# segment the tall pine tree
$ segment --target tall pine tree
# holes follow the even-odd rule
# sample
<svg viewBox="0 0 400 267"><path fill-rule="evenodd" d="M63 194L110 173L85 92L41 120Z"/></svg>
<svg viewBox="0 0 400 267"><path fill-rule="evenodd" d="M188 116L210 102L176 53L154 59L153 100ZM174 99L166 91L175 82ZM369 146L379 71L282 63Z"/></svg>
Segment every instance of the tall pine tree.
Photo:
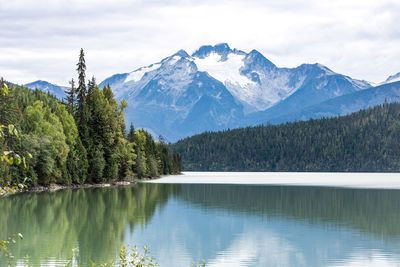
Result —
<svg viewBox="0 0 400 267"><path fill-rule="evenodd" d="M86 149L89 151L90 142L89 141L89 131L88 127L89 117L89 110L87 106L86 100L87 94L86 81L86 65L84 56L84 51L81 47L80 53L79 60L77 64L78 80L78 86L76 90L77 98L77 106L76 119L78 127L80 137Z"/></svg>
<svg viewBox="0 0 400 267"><path fill-rule="evenodd" d="M75 81L76 80L72 79L71 80L69 83L71 87L66 90L65 89L66 98L66 102L68 109L71 114L74 114L75 110L76 98L76 94Z"/></svg>
<svg viewBox="0 0 400 267"><path fill-rule="evenodd" d="M87 95L91 95L91 94L93 91L95 87L96 86L97 86L95 77L93 76L92 75L92 79L88 81L88 86Z"/></svg>
<svg viewBox="0 0 400 267"><path fill-rule="evenodd" d="M127 134L127 139L129 142L134 143L135 141L135 129L132 123L130 124L130 128Z"/></svg>

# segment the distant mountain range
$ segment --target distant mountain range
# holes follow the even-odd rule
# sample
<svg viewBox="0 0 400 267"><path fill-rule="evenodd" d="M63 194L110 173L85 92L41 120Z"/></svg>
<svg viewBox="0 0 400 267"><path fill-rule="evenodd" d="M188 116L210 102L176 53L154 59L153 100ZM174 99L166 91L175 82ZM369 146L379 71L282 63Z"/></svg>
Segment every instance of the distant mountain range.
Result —
<svg viewBox="0 0 400 267"><path fill-rule="evenodd" d="M136 127L145 128L157 136L162 135L169 141L175 141L181 138L205 131L213 131L252 125L276 123L322 117L342 115L385 102L400 101L400 73L391 76L378 87L366 81L353 79L351 77L339 74L320 64L303 64L295 68L279 68L255 49L247 53L237 49L231 49L227 43L211 46L202 46L190 56L186 51L182 50L160 61L128 73L116 74L104 80L99 86L110 85L118 99L126 99L128 103L126 115L128 125L131 121ZM43 81L37 81L26 86L49 92L59 97L63 96L63 88Z"/></svg>
<svg viewBox="0 0 400 267"><path fill-rule="evenodd" d="M204 133L185 138L173 144L171 148L183 158L183 169L187 171L234 171L299 172L400 172L400 163L398 155L399 148L400 116L400 103L390 103L362 110L345 116L273 125L251 127L208 133ZM381 87L380 90L390 90L391 84L389 88ZM346 99L341 103L346 103Z"/></svg>
<svg viewBox="0 0 400 267"><path fill-rule="evenodd" d="M66 87L65 87L50 83L46 81L39 80L34 82L26 84L25 85L26 87L31 89L34 90L36 89L44 92L49 93L60 99L62 99L65 97L65 93L64 91L68 88Z"/></svg>

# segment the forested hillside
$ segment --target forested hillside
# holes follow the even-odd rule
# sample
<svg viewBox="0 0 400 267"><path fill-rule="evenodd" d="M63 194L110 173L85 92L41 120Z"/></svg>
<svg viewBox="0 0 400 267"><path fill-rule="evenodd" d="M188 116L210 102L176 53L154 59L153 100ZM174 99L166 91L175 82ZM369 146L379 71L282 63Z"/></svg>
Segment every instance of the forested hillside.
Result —
<svg viewBox="0 0 400 267"><path fill-rule="evenodd" d="M15 184L22 184L30 186L38 184L47 185L51 183L68 184L99 183L115 181L133 177L154 177L163 174L180 173L180 157L172 152L163 141L155 141L149 133L143 130L135 130L132 125L127 134L125 129L124 112L126 105L125 101L117 102L110 87L99 88L93 77L87 84L85 75L86 65L82 49L77 70L78 76L77 87L71 80L71 88L66 91L67 99L63 102L48 94L38 91L33 91L21 86L9 84L0 79L0 187Z"/></svg>
<svg viewBox="0 0 400 267"><path fill-rule="evenodd" d="M182 156L185 170L207 171L300 171L333 172L337 171L396 172L400 171L400 104L394 103L363 110L344 117L306 121L273 126L266 126L252 127L213 133L205 133L181 140L172 146L174 150Z"/></svg>

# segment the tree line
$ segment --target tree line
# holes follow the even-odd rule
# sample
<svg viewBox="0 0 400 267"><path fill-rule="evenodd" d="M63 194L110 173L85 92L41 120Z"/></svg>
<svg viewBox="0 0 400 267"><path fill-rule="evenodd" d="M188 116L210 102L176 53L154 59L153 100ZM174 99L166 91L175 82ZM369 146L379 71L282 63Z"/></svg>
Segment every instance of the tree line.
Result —
<svg viewBox="0 0 400 267"><path fill-rule="evenodd" d="M293 172L297 171L332 172L400 172L400 104L394 103L392 104L385 104L341 117L283 124L274 126L270 125L230 130L214 133L205 133L179 141L171 147L183 157L183 169L195 171L286 171Z"/></svg>
<svg viewBox="0 0 400 267"><path fill-rule="evenodd" d="M147 131L140 129L135 130L132 125L127 133L125 127L124 112L127 104L124 100L117 102L110 87L99 88L94 77L86 83L86 65L83 48L81 50L77 66L78 78L77 83L72 79L64 101L60 101L50 94L1 81L0 86L8 94L0 93L0 124L2 130L0 136L0 150L2 154L0 165L0 186L22 183L30 185L47 185L51 183L68 184L101 183L122 180L133 177L143 178L169 174L179 173L181 168L180 156L170 150L168 146L162 139L156 141ZM18 132L18 136L7 130L9 125ZM9 155L5 161L5 154Z"/></svg>

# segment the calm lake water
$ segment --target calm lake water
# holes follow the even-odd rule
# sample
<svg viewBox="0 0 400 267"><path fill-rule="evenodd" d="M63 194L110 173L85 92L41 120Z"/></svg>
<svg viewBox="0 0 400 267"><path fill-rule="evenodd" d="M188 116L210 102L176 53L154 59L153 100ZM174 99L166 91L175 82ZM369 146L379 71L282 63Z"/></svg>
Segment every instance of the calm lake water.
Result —
<svg viewBox="0 0 400 267"><path fill-rule="evenodd" d="M72 250L77 248L77 260L85 267L90 261L105 262L116 259L121 244L144 246L149 245L152 254L162 266L170 267L189 266L204 259L208 266L281 266L400 266L400 191L377 189L347 189L311 187L239 185L163 184L139 184L133 187L84 189L16 195L0 199L0 239L15 233L23 233L24 239L12 246L12 252L20 263L27 254L32 266L61 266L73 255Z"/></svg>

